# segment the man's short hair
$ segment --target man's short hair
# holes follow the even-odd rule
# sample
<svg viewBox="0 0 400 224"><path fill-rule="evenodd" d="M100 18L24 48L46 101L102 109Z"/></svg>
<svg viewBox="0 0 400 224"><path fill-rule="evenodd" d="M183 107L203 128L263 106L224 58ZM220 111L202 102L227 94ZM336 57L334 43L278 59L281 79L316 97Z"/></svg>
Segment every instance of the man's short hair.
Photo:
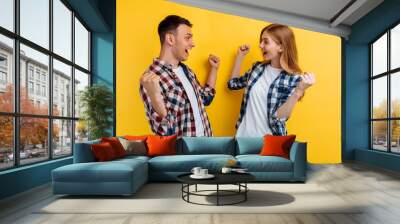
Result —
<svg viewBox="0 0 400 224"><path fill-rule="evenodd" d="M165 40L165 37L168 32L175 31L179 25L183 24L188 26L192 28L192 24L186 19L176 15L169 15L160 22L158 26L158 32L160 39L161 44L163 44Z"/></svg>

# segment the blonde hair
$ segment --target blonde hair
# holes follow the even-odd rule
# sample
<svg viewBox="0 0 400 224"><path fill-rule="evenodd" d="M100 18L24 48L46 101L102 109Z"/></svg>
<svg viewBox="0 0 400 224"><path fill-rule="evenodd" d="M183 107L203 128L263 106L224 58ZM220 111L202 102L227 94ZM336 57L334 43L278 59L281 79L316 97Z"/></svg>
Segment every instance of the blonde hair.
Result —
<svg viewBox="0 0 400 224"><path fill-rule="evenodd" d="M287 73L292 74L296 73L301 75L302 71L298 64L298 60L297 49L295 41L295 37L293 31L287 26L279 24L270 24L262 29L260 36L260 43L262 40L262 36L264 32L266 32L271 35L275 42L281 45L283 49L280 59L280 63L282 67Z"/></svg>

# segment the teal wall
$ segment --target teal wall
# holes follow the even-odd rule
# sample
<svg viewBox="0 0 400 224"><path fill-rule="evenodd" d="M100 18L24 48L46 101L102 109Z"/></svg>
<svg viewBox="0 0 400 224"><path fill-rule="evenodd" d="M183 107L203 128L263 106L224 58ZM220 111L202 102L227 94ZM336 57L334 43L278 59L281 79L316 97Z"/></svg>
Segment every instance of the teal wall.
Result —
<svg viewBox="0 0 400 224"><path fill-rule="evenodd" d="M344 98L342 103L343 107L343 125L342 129L343 153L343 160L355 160L364 162L385 168L395 170L399 170L400 164L399 156L369 150L370 133L369 114L369 107L370 103L369 92L369 62L369 44L380 35L393 25L400 22L400 0L386 0L351 27L351 34L348 40L343 40L343 54L342 58L344 67L343 72L343 81L342 85Z"/></svg>
<svg viewBox="0 0 400 224"><path fill-rule="evenodd" d="M10 170L0 172L0 184L1 188L0 193L0 199L22 192L41 185L48 183L51 179L51 171L56 168L62 166L67 165L72 163L72 157L57 160L49 161L43 163L26 166Z"/></svg>
<svg viewBox="0 0 400 224"><path fill-rule="evenodd" d="M95 83L103 84L109 87L109 88L113 94L115 93L114 80L114 35L111 31L110 33L92 33L92 74L93 74L92 78L92 82ZM109 128L108 132L112 135L115 135L114 131L115 129L115 116L109 119L113 119L113 126ZM115 105L114 107L114 115L115 113ZM114 101L115 103L115 96Z"/></svg>
<svg viewBox="0 0 400 224"><path fill-rule="evenodd" d="M92 36L92 61L93 83L99 83L104 84L109 87L112 92L113 90L114 82L114 78L113 49L114 51L113 42L114 38L113 33L93 33Z"/></svg>
<svg viewBox="0 0 400 224"><path fill-rule="evenodd" d="M115 47L115 24L115 0L90 0L86 1L78 0L66 0L70 5L74 9L90 28L92 32L91 43L92 44L91 59L92 83L102 83L108 86L113 93L115 89L114 81L115 79ZM56 168L62 166L72 163L72 157L60 159L17 168L0 172L0 199L22 192L47 183L51 181L51 171ZM111 134L113 133L115 125L109 128ZM113 122L115 124L114 115Z"/></svg>

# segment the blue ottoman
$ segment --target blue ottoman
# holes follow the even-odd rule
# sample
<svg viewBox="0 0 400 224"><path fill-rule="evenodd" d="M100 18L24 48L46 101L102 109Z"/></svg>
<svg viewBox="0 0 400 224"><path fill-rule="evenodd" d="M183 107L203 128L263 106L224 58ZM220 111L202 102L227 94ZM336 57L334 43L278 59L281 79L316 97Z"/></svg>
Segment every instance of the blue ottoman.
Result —
<svg viewBox="0 0 400 224"><path fill-rule="evenodd" d="M147 182L148 178L148 168L147 157L127 157L122 159L113 161L103 162L76 163L60 167L52 171L53 187L53 193L56 194L81 195L131 195L136 192L139 188Z"/></svg>

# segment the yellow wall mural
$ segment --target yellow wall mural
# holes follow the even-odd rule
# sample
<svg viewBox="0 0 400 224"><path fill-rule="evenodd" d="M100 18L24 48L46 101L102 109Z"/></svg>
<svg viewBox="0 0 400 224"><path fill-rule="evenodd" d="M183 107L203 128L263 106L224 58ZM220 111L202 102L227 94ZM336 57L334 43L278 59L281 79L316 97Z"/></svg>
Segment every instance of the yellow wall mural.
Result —
<svg viewBox="0 0 400 224"><path fill-rule="evenodd" d="M235 136L235 124L238 117L243 91L231 91L227 89L227 83L238 46L245 43L250 44L251 49L242 66L242 73L251 67L253 62L263 60L258 45L258 39L260 30L270 23L196 8L160 0L135 1L125 0L117 0L116 67L116 112L116 127L117 135L135 135L151 133L150 127L145 115L144 107L139 94L139 79L144 71L159 54L160 46L157 30L158 23L168 15L175 14L188 19L193 25L192 30L196 47L191 50L189 59L185 63L194 70L200 82L205 84L208 72L208 65L207 58L210 53L219 56L221 60L216 87L217 92L213 102L207 109L212 128L215 136ZM288 133L297 135L297 141L303 141L308 142L308 162L313 163L341 163L341 41L339 37L300 29L292 28L295 34L299 55L300 66L305 71L315 72L317 83L309 89L301 102L297 104L292 116L288 122Z"/></svg>

